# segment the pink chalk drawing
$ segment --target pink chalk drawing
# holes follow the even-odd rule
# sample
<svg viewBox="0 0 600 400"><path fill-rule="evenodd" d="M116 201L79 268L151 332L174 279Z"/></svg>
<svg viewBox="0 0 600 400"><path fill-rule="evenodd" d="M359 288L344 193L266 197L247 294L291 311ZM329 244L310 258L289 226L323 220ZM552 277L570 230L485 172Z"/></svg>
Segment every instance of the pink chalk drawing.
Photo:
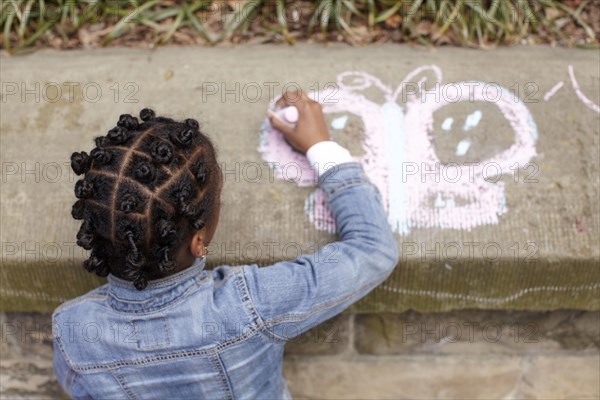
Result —
<svg viewBox="0 0 600 400"><path fill-rule="evenodd" d="M600 113L600 107L587 97L582 91L575 77L574 73L574 69L572 65L568 65L568 72L574 89L579 99L589 108L593 110L598 113Z"/></svg>
<svg viewBox="0 0 600 400"><path fill-rule="evenodd" d="M362 164L368 177L379 190L390 224L395 232L405 236L414 228L448 228L469 230L482 224L497 224L500 216L506 212L503 182L491 178L510 173L515 164L524 165L536 155L537 127L527 107L510 92L497 84L478 82L462 82L442 84L442 70L433 64L416 68L393 90L375 77L365 72L350 71L339 74L337 78L337 92L324 91L312 93L313 98L321 102L324 113L355 114L364 123L363 155L354 159ZM495 104L513 128L514 140L510 147L488 159L473 163L442 163L436 154L432 139L434 112L449 104L466 101ZM266 119L261 128L259 151L280 179L292 180L299 186L314 186L318 183L316 174L303 155L294 151ZM326 204L324 194L318 187L305 201L305 212L310 222L319 230L335 233L335 224ZM383 104L374 103L361 92L373 86L383 93L385 100ZM469 130L480 122L482 114L479 110L471 114L463 130ZM436 81L433 89L425 89L426 76L414 79L425 73L432 74ZM462 143L461 154L468 151L469 143ZM440 180L440 173L421 173L422 171L445 171ZM403 100L402 106L397 102L399 98Z"/></svg>
<svg viewBox="0 0 600 400"><path fill-rule="evenodd" d="M547 92L544 96L544 101L549 101L551 97L553 97L564 85L564 83L565 82L561 81L558 83Z"/></svg>
<svg viewBox="0 0 600 400"><path fill-rule="evenodd" d="M568 65L568 74L574 90L577 96L587 107L596 112L600 114L600 107L596 104L584 94L578 82L575 77L574 69L572 65ZM544 101L549 101L564 85L564 81L560 81L553 87L544 95Z"/></svg>

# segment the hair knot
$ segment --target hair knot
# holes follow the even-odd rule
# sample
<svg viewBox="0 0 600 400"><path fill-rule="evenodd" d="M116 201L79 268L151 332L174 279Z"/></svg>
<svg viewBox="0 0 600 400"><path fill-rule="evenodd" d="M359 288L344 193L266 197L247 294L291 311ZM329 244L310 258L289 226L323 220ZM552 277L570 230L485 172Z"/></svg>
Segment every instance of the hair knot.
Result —
<svg viewBox="0 0 600 400"><path fill-rule="evenodd" d="M128 130L134 130L138 128L138 122L137 118L129 114L123 114L119 116L119 121L117 122L117 126L122 127Z"/></svg>
<svg viewBox="0 0 600 400"><path fill-rule="evenodd" d="M153 120L155 117L155 113L152 109L146 108L145 108L140 111L140 117L143 121L147 122Z"/></svg>
<svg viewBox="0 0 600 400"><path fill-rule="evenodd" d="M208 173L207 168L205 164L202 159L198 159L192 166L191 171L194 176L196 180L200 185L204 184L207 178Z"/></svg>
<svg viewBox="0 0 600 400"><path fill-rule="evenodd" d="M118 126L113 128L108 132L107 137L110 142L116 145L125 143L129 140L131 136L130 132L123 128L123 127Z"/></svg>
<svg viewBox="0 0 600 400"><path fill-rule="evenodd" d="M175 268L176 264L176 263L170 256L170 250L169 246L165 246L159 250L160 256L161 254L161 259L158 265L158 267L161 273L166 273L171 271Z"/></svg>
<svg viewBox="0 0 600 400"><path fill-rule="evenodd" d="M164 163L164 164L168 163L172 160L173 154L173 150L172 146L168 143L161 141L157 141L152 144L151 149L151 154L154 159L155 160L160 163Z"/></svg>
<svg viewBox="0 0 600 400"><path fill-rule="evenodd" d="M131 252L127 254L126 258L126 262L131 266L134 268L139 268L143 267L144 259L142 255L136 247L135 251L132 250Z"/></svg>
<svg viewBox="0 0 600 400"><path fill-rule="evenodd" d="M85 205L85 201L83 200L77 200L73 205L72 207L71 214L74 219L78 220L82 220L84 217Z"/></svg>
<svg viewBox="0 0 600 400"><path fill-rule="evenodd" d="M120 204L120 208L122 212L129 213L135 211L137 207L139 202L137 197L134 195L130 193L126 193L123 197L123 199Z"/></svg>
<svg viewBox="0 0 600 400"><path fill-rule="evenodd" d="M183 130L176 132L172 132L169 136L172 142L179 147L183 147L187 146L192 142L195 132L193 129L188 128L188 129Z"/></svg>
<svg viewBox="0 0 600 400"><path fill-rule="evenodd" d="M102 147L108 145L106 136L99 136L94 139L94 141L96 146L98 147Z"/></svg>
<svg viewBox="0 0 600 400"><path fill-rule="evenodd" d="M199 124L197 120L190 118L189 118L184 121L184 124L194 130L198 130L199 128Z"/></svg>
<svg viewBox="0 0 600 400"><path fill-rule="evenodd" d="M93 194L93 184L87 180L82 179L78 181L77 181L75 185L75 194L77 198L82 199L90 198Z"/></svg>
<svg viewBox="0 0 600 400"><path fill-rule="evenodd" d="M149 163L141 161L136 167L134 171L135 178L144 183L148 183L154 180L155 176L155 170Z"/></svg>
<svg viewBox="0 0 600 400"><path fill-rule="evenodd" d="M140 273L138 277L134 282L134 285L136 289L140 291L145 289L147 287L148 283L148 281L145 275L146 274Z"/></svg>
<svg viewBox="0 0 600 400"><path fill-rule="evenodd" d="M158 223L158 231L160 238L161 242L165 243L171 241L177 235L177 230L173 223L165 219L161 219Z"/></svg>
<svg viewBox="0 0 600 400"><path fill-rule="evenodd" d="M107 273L104 276L108 275L108 268L105 261L102 258L98 257L95 251L92 251L92 253L88 259L84 261L84 267L87 271L96 273L101 276L102 273Z"/></svg>
<svg viewBox="0 0 600 400"><path fill-rule="evenodd" d="M110 162L112 158L113 155L111 151L107 149L96 147L91 151L90 156L97 162L101 164L106 164Z"/></svg>
<svg viewBox="0 0 600 400"><path fill-rule="evenodd" d="M194 219L199 218L204 213L204 209L199 205L186 204L182 204L180 208L180 213L188 218L193 220Z"/></svg>
<svg viewBox="0 0 600 400"><path fill-rule="evenodd" d="M91 164L91 160L88 154L84 151L80 152L76 152L72 153L71 158L71 166L76 175L85 174L89 169Z"/></svg>
<svg viewBox="0 0 600 400"><path fill-rule="evenodd" d="M81 226L76 236L77 240L77 245L87 250L91 250L93 246L94 234L90 231L89 226L85 221Z"/></svg>
<svg viewBox="0 0 600 400"><path fill-rule="evenodd" d="M130 251L126 257L126 261L129 265L135 269L138 269L142 267L144 263L144 258L137 246L135 242L135 233L131 230L125 231L125 236L129 242L130 246Z"/></svg>

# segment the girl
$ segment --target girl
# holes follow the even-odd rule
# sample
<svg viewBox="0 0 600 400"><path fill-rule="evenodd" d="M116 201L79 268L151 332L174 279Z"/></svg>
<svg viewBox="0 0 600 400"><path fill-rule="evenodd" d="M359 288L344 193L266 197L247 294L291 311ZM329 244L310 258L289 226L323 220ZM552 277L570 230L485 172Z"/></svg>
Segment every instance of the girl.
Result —
<svg viewBox="0 0 600 400"><path fill-rule="evenodd" d="M59 306L53 314L54 369L60 385L74 398L184 399L291 398L280 370L285 342L339 313L366 294L388 277L398 260L397 246L382 207L380 194L348 151L330 140L321 107L302 92L284 94L277 107L294 103L300 116L294 129L269 114L271 122L299 152L304 152L319 174L319 186L326 194L340 238L327 249L262 268L256 265L224 266L205 271L206 249L217 228L222 177L211 141L199 131L198 122L190 118L182 122L156 116L151 109L141 110L140 119L124 114L106 136L96 138L96 147L90 152L73 153L71 160L74 172L84 177L75 184L76 201L71 214L82 221L76 243L91 252L83 267L108 279L108 283Z"/></svg>

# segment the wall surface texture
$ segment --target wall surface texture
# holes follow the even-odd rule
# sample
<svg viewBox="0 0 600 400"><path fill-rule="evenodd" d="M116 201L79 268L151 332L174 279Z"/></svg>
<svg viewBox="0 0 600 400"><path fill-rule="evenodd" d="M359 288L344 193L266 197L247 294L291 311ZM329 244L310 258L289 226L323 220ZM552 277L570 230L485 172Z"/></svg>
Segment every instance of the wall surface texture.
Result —
<svg viewBox="0 0 600 400"><path fill-rule="evenodd" d="M448 313L415 313L342 314L294 339L286 345L283 372L294 398L324 399L597 399L600 395L600 313L576 310L545 312L462 310ZM52 372L52 342L49 313L0 313L1 340L0 345L0 396L4 399L55 399L65 398Z"/></svg>
<svg viewBox="0 0 600 400"><path fill-rule="evenodd" d="M68 163L71 152L92 149L93 137L107 133L122 113L136 114L145 106L175 118L196 117L202 129L214 139L225 174L221 222L209 255L209 264L264 264L312 251L335 239L334 226L308 167L263 121L270 99L286 86L300 85L321 97L334 140L348 147L382 193L390 224L396 233L402 259L390 279L353 307L357 312L444 311L463 308L545 310L568 308L600 310L599 165L600 84L598 52L534 47L499 49L491 52L462 49L423 50L389 45L356 49L343 46L300 45L294 47L192 48L171 47L157 50L118 49L65 52L42 51L22 57L2 57L1 178L1 304L4 311L50 311L59 304L103 283L80 267L86 254L74 244L79 223L70 218L75 180ZM362 321L367 328L381 322Z"/></svg>

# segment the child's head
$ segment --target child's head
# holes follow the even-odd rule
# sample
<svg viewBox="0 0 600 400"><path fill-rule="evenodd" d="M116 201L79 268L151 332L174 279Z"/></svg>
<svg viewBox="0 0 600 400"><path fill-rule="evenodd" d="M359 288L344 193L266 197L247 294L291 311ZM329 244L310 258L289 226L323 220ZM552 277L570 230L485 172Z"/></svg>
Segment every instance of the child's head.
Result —
<svg viewBox="0 0 600 400"><path fill-rule="evenodd" d="M221 171L217 164L215 150L210 140L200 132L198 122L190 118L180 123L168 118L156 117L152 110L144 109L140 112L141 123L132 115L121 115L116 127L111 129L107 135L95 138L96 147L88 154L84 152L72 153L71 166L77 175L85 176L75 184L75 194L78 199L72 207L72 217L84 220L77 235L77 245L91 251L90 258L84 261L84 268L101 276L113 275L133 282L138 290L145 289L148 280L161 278L190 265L194 258L204 254L205 248L212 238L218 222L220 192L222 184Z"/></svg>

